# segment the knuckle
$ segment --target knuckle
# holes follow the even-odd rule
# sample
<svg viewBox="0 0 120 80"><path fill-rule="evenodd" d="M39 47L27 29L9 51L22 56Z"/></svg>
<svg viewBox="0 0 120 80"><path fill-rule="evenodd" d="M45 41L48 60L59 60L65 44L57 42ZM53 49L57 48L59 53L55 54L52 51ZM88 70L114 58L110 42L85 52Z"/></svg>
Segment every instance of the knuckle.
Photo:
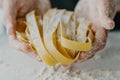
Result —
<svg viewBox="0 0 120 80"><path fill-rule="evenodd" d="M96 44L98 45L94 46L99 50L100 50L104 49L106 44L106 40L99 40Z"/></svg>
<svg viewBox="0 0 120 80"><path fill-rule="evenodd" d="M30 47L26 45L24 45L23 48L24 51L29 52L30 51Z"/></svg>
<svg viewBox="0 0 120 80"><path fill-rule="evenodd" d="M14 35L14 33L12 29L13 28L9 28L8 30L7 28L7 35Z"/></svg>

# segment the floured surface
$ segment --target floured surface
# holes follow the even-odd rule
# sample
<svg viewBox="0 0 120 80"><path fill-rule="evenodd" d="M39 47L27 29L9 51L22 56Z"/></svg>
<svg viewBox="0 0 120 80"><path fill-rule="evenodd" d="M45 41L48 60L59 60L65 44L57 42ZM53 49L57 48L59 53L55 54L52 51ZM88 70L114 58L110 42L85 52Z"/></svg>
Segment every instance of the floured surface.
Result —
<svg viewBox="0 0 120 80"><path fill-rule="evenodd" d="M35 60L31 58L22 52L15 50L8 45L8 40L6 36L0 37L0 80L120 80L120 32L111 32L109 36L107 45L105 49L97 54L94 58L85 62L81 63L76 63L72 65L72 66L65 69L58 65L54 68L49 67L49 68L42 63L38 62Z"/></svg>

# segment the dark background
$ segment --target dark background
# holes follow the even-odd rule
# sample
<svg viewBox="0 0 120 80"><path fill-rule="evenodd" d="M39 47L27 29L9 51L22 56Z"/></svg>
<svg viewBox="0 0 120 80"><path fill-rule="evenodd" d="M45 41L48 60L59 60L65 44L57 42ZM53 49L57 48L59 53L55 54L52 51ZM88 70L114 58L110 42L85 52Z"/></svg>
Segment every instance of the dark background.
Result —
<svg viewBox="0 0 120 80"><path fill-rule="evenodd" d="M51 0L52 8L65 9L72 11L73 11L76 5L79 0ZM119 28L120 24L120 12L118 12L115 17L114 19L116 26L114 30L120 30L120 26Z"/></svg>
<svg viewBox="0 0 120 80"><path fill-rule="evenodd" d="M76 5L79 0L51 0L52 8L56 8L56 7L60 9L66 9L72 11L73 11Z"/></svg>

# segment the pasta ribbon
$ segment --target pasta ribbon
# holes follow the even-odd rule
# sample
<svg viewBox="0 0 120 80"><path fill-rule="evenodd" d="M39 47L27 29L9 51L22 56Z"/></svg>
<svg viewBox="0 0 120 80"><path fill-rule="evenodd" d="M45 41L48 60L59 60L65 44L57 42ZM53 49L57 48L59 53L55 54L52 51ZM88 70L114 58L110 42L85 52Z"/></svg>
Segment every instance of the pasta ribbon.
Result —
<svg viewBox="0 0 120 80"><path fill-rule="evenodd" d="M92 42L94 41L94 35L91 29L92 24L89 22L83 19L77 19L75 18L75 14L72 12L64 10L51 9L43 16L43 20L41 16L36 15L35 11L33 11L27 14L26 19L26 27L24 31L25 32L20 33L19 31L23 31L18 29L17 34L18 39L24 42L25 42L29 43L33 51L36 51L44 63L45 63L50 66L54 66L55 64L60 63L66 65L68 65L72 63L76 60L77 60L80 55L80 52L83 51L87 51L91 50L92 46Z"/></svg>

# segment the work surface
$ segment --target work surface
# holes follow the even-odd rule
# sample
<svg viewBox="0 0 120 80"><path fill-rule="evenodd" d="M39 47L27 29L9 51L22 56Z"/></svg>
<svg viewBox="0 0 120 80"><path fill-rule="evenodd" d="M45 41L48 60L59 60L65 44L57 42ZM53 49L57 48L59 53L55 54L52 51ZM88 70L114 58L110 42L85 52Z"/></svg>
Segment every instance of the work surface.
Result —
<svg viewBox="0 0 120 80"><path fill-rule="evenodd" d="M59 65L58 65L55 67L49 67L44 64L40 62L38 62L32 58L28 56L22 52L20 52L14 49L9 46L7 37L8 36L4 35L1 37L0 38L0 80L120 80L120 32L110 32L106 48L98 53L96 55L94 58L84 62L80 63L75 63L69 67L65 68L64 68Z"/></svg>

